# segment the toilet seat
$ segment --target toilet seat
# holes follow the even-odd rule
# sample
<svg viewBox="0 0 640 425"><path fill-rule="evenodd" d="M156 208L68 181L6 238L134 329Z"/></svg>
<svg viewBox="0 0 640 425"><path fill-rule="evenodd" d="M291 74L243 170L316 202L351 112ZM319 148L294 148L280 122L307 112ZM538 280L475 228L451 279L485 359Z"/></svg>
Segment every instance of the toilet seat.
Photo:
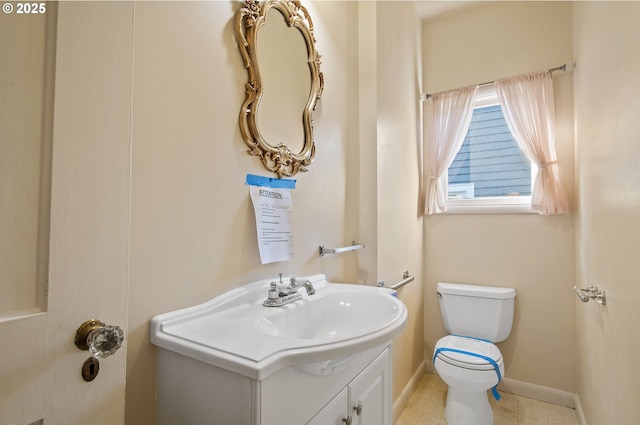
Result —
<svg viewBox="0 0 640 425"><path fill-rule="evenodd" d="M497 365L502 366L503 362L502 355L497 346L488 341L469 337L453 335L449 335L440 339L437 343L435 348L436 358L455 366L473 370L495 370L495 365L482 357L491 358Z"/></svg>

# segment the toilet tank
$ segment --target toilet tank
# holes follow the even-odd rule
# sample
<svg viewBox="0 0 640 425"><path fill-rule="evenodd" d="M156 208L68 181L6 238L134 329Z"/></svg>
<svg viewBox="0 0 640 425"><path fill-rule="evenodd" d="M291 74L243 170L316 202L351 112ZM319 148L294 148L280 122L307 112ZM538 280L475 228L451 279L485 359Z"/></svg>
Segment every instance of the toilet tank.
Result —
<svg viewBox="0 0 640 425"><path fill-rule="evenodd" d="M514 309L514 299L516 295L515 289L510 288L438 282L437 287L437 294L439 301L441 313L445 328L449 334L468 336L485 339L495 342L504 341L509 335L512 328Z"/></svg>

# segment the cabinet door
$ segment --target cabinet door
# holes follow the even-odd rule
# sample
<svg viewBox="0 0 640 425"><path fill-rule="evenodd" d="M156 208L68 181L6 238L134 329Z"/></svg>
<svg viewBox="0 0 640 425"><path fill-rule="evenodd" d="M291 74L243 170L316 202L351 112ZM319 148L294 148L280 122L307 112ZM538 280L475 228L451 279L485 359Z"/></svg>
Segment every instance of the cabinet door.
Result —
<svg viewBox="0 0 640 425"><path fill-rule="evenodd" d="M392 425L391 410L391 357L389 349L386 349L350 384L350 414L353 418L353 425Z"/></svg>
<svg viewBox="0 0 640 425"><path fill-rule="evenodd" d="M346 409L348 405L348 394L349 396L348 388L345 388L335 397L319 412L306 424L309 425L343 425L351 422L347 422L347 414Z"/></svg>

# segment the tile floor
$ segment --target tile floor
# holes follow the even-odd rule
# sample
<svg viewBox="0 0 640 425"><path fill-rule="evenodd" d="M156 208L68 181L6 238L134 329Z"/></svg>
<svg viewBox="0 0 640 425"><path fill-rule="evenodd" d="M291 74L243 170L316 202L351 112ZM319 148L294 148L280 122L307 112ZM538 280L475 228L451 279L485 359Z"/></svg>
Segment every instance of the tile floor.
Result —
<svg viewBox="0 0 640 425"><path fill-rule="evenodd" d="M490 397L490 401L494 414L493 425L579 425L577 415L573 409L555 405L501 391L501 400L497 401ZM447 386L437 375L427 373L410 399L408 404L394 425L447 425L444 416Z"/></svg>

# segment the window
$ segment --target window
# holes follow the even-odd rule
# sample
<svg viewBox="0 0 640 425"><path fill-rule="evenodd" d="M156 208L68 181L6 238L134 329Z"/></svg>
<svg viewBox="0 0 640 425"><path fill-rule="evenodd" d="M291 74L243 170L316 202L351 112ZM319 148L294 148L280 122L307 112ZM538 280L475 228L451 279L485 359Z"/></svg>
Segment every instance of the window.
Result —
<svg viewBox="0 0 640 425"><path fill-rule="evenodd" d="M530 206L532 186L537 168L527 158L514 139L507 125L493 85L482 87L479 91L468 131L463 143L448 170L446 182L447 186L447 207L449 212L498 212L501 208L505 212L531 212Z"/></svg>

